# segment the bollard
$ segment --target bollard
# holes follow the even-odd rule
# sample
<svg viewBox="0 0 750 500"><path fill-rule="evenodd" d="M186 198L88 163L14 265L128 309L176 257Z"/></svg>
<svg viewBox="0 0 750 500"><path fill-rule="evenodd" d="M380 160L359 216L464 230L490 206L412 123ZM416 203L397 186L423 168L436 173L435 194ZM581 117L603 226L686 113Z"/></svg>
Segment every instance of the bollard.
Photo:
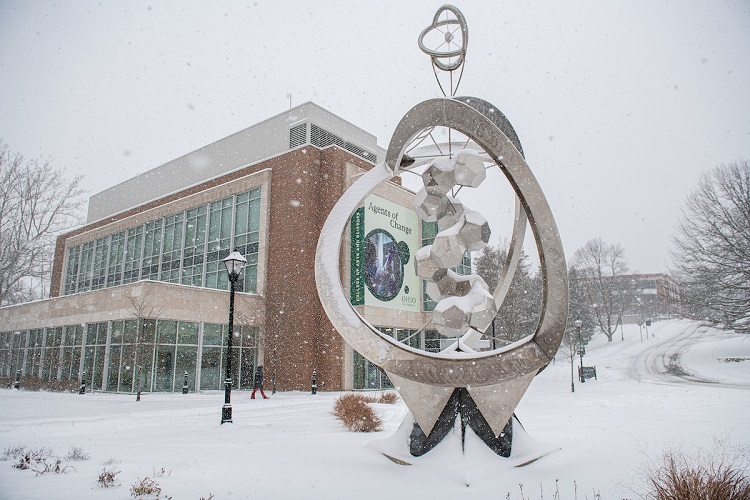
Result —
<svg viewBox="0 0 750 500"><path fill-rule="evenodd" d="M85 370L82 374L81 383L79 390L79 394L85 394L86 392L86 383L85 376L86 378L86 373Z"/></svg>
<svg viewBox="0 0 750 500"><path fill-rule="evenodd" d="M20 386L21 370L19 369L18 371L17 369L15 381L12 388L20 390Z"/></svg>
<svg viewBox="0 0 750 500"><path fill-rule="evenodd" d="M317 393L316 372L315 368L313 371L312 378L312 395L318 394Z"/></svg>
<svg viewBox="0 0 750 500"><path fill-rule="evenodd" d="M272 374L272 395L275 394L276 394L276 378L275 369L274 372Z"/></svg>
<svg viewBox="0 0 750 500"><path fill-rule="evenodd" d="M188 394L189 390L188 385L188 373L186 370L184 373L184 382L182 388L182 393L184 394Z"/></svg>

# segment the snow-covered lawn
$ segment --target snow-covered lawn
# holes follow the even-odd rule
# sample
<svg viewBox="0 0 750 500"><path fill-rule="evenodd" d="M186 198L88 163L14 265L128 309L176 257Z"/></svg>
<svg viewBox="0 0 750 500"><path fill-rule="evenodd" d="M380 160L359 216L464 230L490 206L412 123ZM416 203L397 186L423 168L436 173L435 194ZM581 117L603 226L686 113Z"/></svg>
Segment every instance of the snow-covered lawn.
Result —
<svg viewBox="0 0 750 500"><path fill-rule="evenodd" d="M557 488L562 499L579 498L635 498L641 465L670 448L713 448L717 438L750 447L750 359L750 338L717 332L684 320L655 323L642 343L636 325L626 325L623 342L618 331L612 343L599 335L588 345L584 365L596 365L598 379L575 384L575 394L570 391L570 364L561 356L534 380L516 412L531 437L560 449L525 467L512 468L495 456L473 461L437 447L434 457L406 467L394 464L366 444L393 435L406 411L404 405L374 405L384 422L382 433L358 434L348 432L329 414L339 393L279 393L267 400L250 400L248 392L233 392L234 424L219 425L223 392L191 394L145 394L140 403L131 395L94 393L83 395L0 390L0 453L12 446L46 447L63 457L73 445L92 455L87 461L70 462L76 471L36 476L31 471L12 468L12 461L0 462L0 499L122 499L130 497L130 485L147 476L157 479L164 495L179 499L280 498L506 498L522 498L552 498ZM675 358L668 347L678 342L679 359L688 379L660 373L661 364ZM98 488L97 476L109 459L116 462L106 468L118 471L119 488Z"/></svg>

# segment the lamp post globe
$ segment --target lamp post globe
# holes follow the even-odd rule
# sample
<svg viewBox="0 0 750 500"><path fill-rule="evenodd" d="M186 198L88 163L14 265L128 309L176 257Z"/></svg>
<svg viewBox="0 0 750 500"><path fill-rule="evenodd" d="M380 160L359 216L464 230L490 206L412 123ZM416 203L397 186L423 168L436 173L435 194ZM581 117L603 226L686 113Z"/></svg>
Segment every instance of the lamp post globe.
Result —
<svg viewBox="0 0 750 500"><path fill-rule="evenodd" d="M229 313L226 370L225 387L225 400L222 409L222 414L221 423L232 423L231 391L232 369L231 362L232 358L233 324L235 285L239 277L242 270L247 262L245 258L236 249L223 260L226 267L230 284L230 298Z"/></svg>

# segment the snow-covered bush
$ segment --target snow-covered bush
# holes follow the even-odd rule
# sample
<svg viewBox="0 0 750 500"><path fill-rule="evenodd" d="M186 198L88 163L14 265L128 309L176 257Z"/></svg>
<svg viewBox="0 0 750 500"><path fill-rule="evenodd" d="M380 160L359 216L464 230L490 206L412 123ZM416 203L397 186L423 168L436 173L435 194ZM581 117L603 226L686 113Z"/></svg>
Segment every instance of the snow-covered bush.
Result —
<svg viewBox="0 0 750 500"><path fill-rule="evenodd" d="M84 452L82 448L73 446L68 450L68 454L64 458L70 461L82 461L90 459L90 454Z"/></svg>
<svg viewBox="0 0 750 500"><path fill-rule="evenodd" d="M0 457L0 461L14 460L23 455L25 450L24 446L17 445L15 446L9 446L5 449Z"/></svg>
<svg viewBox="0 0 750 500"><path fill-rule="evenodd" d="M161 486L153 479L149 477L145 477L142 479L137 479L136 482L131 485L131 496L138 498L142 497L146 495L151 495L157 497L161 494Z"/></svg>
<svg viewBox="0 0 750 500"><path fill-rule="evenodd" d="M398 395L394 392L384 392L377 398L376 402L384 404L394 404L399 400Z"/></svg>
<svg viewBox="0 0 750 500"><path fill-rule="evenodd" d="M717 440L715 450L697 450L692 452L672 451L665 452L659 463L651 463L643 469L646 482L646 498L657 500L665 500L677 498L715 500L737 500L750 498L750 479L747 474L750 456L748 449L729 444L724 440Z"/></svg>
<svg viewBox="0 0 750 500"><path fill-rule="evenodd" d="M355 432L375 432L381 430L381 421L372 408L367 403L372 400L365 395L348 393L341 396L335 401L333 413L344 425L349 430Z"/></svg>
<svg viewBox="0 0 750 500"><path fill-rule="evenodd" d="M104 467L99 474L98 481L98 485L105 488L110 487L117 486L116 481L116 477L121 471L109 471Z"/></svg>
<svg viewBox="0 0 750 500"><path fill-rule="evenodd" d="M72 466L64 464L61 457L52 456L52 450L47 448L32 449L26 450L25 447L14 447L14 450L7 449L5 455L10 457L9 453L17 453L13 458L18 461L11 467L22 470L30 470L36 473L37 476L45 473L52 472L57 474L66 473L71 469L75 470Z"/></svg>

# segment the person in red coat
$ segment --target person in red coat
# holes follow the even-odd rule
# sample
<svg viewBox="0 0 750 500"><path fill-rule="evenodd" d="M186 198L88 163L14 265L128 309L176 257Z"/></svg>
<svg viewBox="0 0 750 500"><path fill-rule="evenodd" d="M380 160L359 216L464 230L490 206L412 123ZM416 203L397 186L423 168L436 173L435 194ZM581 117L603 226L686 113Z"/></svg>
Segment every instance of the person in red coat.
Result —
<svg viewBox="0 0 750 500"><path fill-rule="evenodd" d="M269 399L264 392L263 387L263 370L262 366L257 366L255 374L254 387L251 395L251 399L255 399L256 390L257 392L259 389L261 394L264 399Z"/></svg>

